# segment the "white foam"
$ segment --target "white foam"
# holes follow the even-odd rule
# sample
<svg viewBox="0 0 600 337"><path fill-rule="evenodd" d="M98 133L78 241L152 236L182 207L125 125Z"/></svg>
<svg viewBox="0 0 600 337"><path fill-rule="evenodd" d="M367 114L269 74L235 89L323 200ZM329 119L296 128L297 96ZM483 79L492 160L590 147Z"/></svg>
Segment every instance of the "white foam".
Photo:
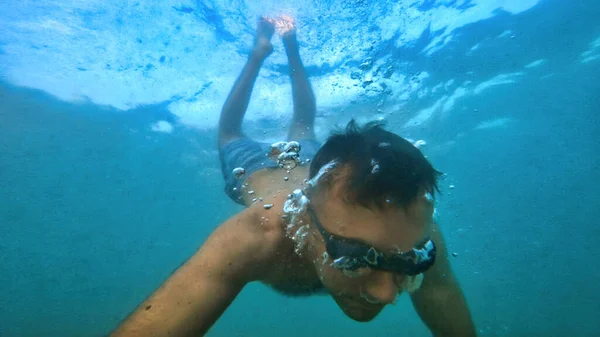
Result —
<svg viewBox="0 0 600 337"><path fill-rule="evenodd" d="M502 38L510 36L512 36L512 31L510 30L505 30L504 32L497 36L497 38Z"/></svg>
<svg viewBox="0 0 600 337"><path fill-rule="evenodd" d="M503 127L507 125L508 123L512 122L512 119L504 117L503 118L499 118L480 122L475 128L477 130L481 130L495 128Z"/></svg>
<svg viewBox="0 0 600 337"><path fill-rule="evenodd" d="M441 118L447 117L453 110L456 104L460 99L479 94L488 89L494 86L505 84L516 83L523 73L510 73L498 75L477 85L473 88L470 87L472 81L467 81L453 91L450 95L446 94L437 99L431 106L421 110L413 117L403 124L403 128L412 128L421 126L434 118L437 114L441 114ZM507 121L502 119L491 122L485 122L477 127L479 129L499 126L501 122L503 123ZM443 84L439 83L434 88L440 89ZM432 89L432 93L436 92Z"/></svg>
<svg viewBox="0 0 600 337"><path fill-rule="evenodd" d="M422 125L432 118L434 114L439 108L443 106L444 102L447 100L448 96L444 96L439 99L430 107L420 110L415 117L411 118L411 119L403 125L406 128L414 127Z"/></svg>
<svg viewBox="0 0 600 337"><path fill-rule="evenodd" d="M590 47L594 49L599 48L600 48L600 36L598 36L595 40L590 43Z"/></svg>
<svg viewBox="0 0 600 337"><path fill-rule="evenodd" d="M444 83L441 82L439 83L438 84L431 88L431 93L435 93L443 87L444 87Z"/></svg>
<svg viewBox="0 0 600 337"><path fill-rule="evenodd" d="M359 82L348 77L353 68L344 64L348 60L362 61L370 55L367 46L397 36L394 43L398 46L415 43L429 27L434 32L442 32L422 51L428 56L443 48L453 39L456 29L492 17L498 8L515 14L533 7L540 0L473 0L473 6L462 11L456 8L460 3L447 2L426 12L419 11L416 0L397 1L392 4L380 5L349 6L347 2L282 1L274 0L241 2L234 9L229 0L217 0L202 3L221 15L222 25L219 29L202 21L198 3L190 0L133 2L88 0L46 2L22 1L4 7L0 14L4 45L0 54L1 74L14 84L40 89L67 101L85 100L125 110L144 105L170 101L169 110L181 118L183 123L202 128L213 128L217 123L220 110L247 57L246 51L251 43L256 18L262 14L290 13L296 17L299 37L304 47L301 52L305 64L316 66L339 65L337 69L322 76L313 76L312 80L320 110L331 110L348 105L350 101L381 95L380 82L391 91L390 100L405 101L414 94L427 95L425 87L426 72L415 80L397 70L390 78L373 77L374 83L363 89ZM246 118L252 120L276 116L285 117L291 113L291 91L288 77L268 72L269 66L283 66L287 62L280 41L274 38L275 48L257 82ZM183 6L194 9L196 13L184 13L175 9ZM235 40L218 35L222 31Z"/></svg>
<svg viewBox="0 0 600 337"><path fill-rule="evenodd" d="M156 132L167 133L172 133L172 132L174 128L172 124L166 121L165 121L162 120L155 123L151 126L151 129Z"/></svg>
<svg viewBox="0 0 600 337"><path fill-rule="evenodd" d="M526 65L525 68L535 68L540 66L544 64L547 61L544 59L539 59L537 60L532 62Z"/></svg>
<svg viewBox="0 0 600 337"><path fill-rule="evenodd" d="M438 6L437 8L430 10L428 26L429 24L432 31L443 31L443 33L435 38L423 51L428 55L437 51L451 41L451 34L457 29L469 24L490 18L495 15L498 8L513 14L522 12L531 8L538 4L540 0L499 0L495 1L483 0L476 0L471 2L474 6L464 10L460 10L454 7ZM508 34L512 34L508 30Z"/></svg>
<svg viewBox="0 0 600 337"><path fill-rule="evenodd" d="M458 87L453 93L444 103L442 109L443 112L446 113L450 111L454 106L457 100L467 95L468 94L468 90L463 87Z"/></svg>
<svg viewBox="0 0 600 337"><path fill-rule="evenodd" d="M600 53L593 55L584 57L580 62L584 64L587 63L600 59Z"/></svg>
<svg viewBox="0 0 600 337"><path fill-rule="evenodd" d="M474 94L479 94L484 91L494 86L505 84L517 83L517 78L525 74L521 72L517 72L515 73L511 73L498 75L486 81L479 84L474 90Z"/></svg>
<svg viewBox="0 0 600 337"><path fill-rule="evenodd" d="M580 55L582 65L583 64L585 64L600 59L600 36L599 36L589 44L589 49L585 51Z"/></svg>

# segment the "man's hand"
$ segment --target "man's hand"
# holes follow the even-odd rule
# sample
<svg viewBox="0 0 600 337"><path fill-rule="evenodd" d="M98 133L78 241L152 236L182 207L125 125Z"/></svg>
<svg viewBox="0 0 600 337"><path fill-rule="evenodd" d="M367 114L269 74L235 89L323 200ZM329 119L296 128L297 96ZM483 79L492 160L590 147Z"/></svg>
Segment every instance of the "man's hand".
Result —
<svg viewBox="0 0 600 337"><path fill-rule="evenodd" d="M412 302L416 310L423 321L429 328L435 337L475 337L476 333L467 304L459 285L451 269L448 259L445 243L437 225L433 225L431 236L437 247L437 255L435 264L430 270L424 273L424 278L423 283L420 289L411 295Z"/></svg>

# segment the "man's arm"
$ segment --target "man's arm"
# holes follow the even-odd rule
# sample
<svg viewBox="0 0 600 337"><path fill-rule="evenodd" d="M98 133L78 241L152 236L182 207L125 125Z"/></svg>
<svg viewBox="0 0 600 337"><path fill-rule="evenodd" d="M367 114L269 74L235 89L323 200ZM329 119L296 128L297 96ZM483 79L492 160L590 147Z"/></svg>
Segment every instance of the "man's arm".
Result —
<svg viewBox="0 0 600 337"><path fill-rule="evenodd" d="M431 236L437 247L437 255L435 264L430 270L424 273L424 278L423 283L420 289L411 295L412 302L418 314L431 331L435 337L469 337L476 336L475 328L464 296L456 279L451 269L448 259L446 246L442 236L437 225L434 223Z"/></svg>
<svg viewBox="0 0 600 337"><path fill-rule="evenodd" d="M251 207L230 219L216 229L199 250L182 266L149 298L140 305L137 309L111 336L116 337L148 337L168 336L172 337L201 336L206 333L213 324L231 303L246 284L260 277L261 266L265 266L264 260L270 253L269 235L264 235L255 225L261 225L256 221L257 213L256 207Z"/></svg>

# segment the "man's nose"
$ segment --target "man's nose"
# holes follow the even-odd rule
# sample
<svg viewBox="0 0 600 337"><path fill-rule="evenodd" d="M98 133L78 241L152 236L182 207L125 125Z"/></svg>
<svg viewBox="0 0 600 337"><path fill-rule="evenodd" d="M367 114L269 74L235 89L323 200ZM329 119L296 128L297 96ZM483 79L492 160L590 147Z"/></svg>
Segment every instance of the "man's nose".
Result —
<svg viewBox="0 0 600 337"><path fill-rule="evenodd" d="M393 273L384 271L373 271L369 277L366 281L364 285L364 290L368 295L382 304L392 304L396 299L399 290Z"/></svg>

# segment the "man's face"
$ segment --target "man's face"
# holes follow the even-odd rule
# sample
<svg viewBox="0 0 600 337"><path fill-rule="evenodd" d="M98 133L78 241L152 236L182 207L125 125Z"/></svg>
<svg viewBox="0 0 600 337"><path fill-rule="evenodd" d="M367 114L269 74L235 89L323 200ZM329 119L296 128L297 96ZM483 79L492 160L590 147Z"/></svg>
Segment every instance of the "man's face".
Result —
<svg viewBox="0 0 600 337"><path fill-rule="evenodd" d="M384 253L404 252L412 249L425 238L429 226L432 222L433 206L424 196L415 201L406 209L390 206L380 210L367 208L342 201L332 188L330 192L311 197L311 206L322 227L331 234L349 239L358 239ZM319 258L315 259L315 267L321 280L341 309L351 318L358 321L370 321L388 304L394 303L406 276L401 274L367 267L351 271L331 267L332 259L323 257L326 249L322 234L315 230L314 245Z"/></svg>

